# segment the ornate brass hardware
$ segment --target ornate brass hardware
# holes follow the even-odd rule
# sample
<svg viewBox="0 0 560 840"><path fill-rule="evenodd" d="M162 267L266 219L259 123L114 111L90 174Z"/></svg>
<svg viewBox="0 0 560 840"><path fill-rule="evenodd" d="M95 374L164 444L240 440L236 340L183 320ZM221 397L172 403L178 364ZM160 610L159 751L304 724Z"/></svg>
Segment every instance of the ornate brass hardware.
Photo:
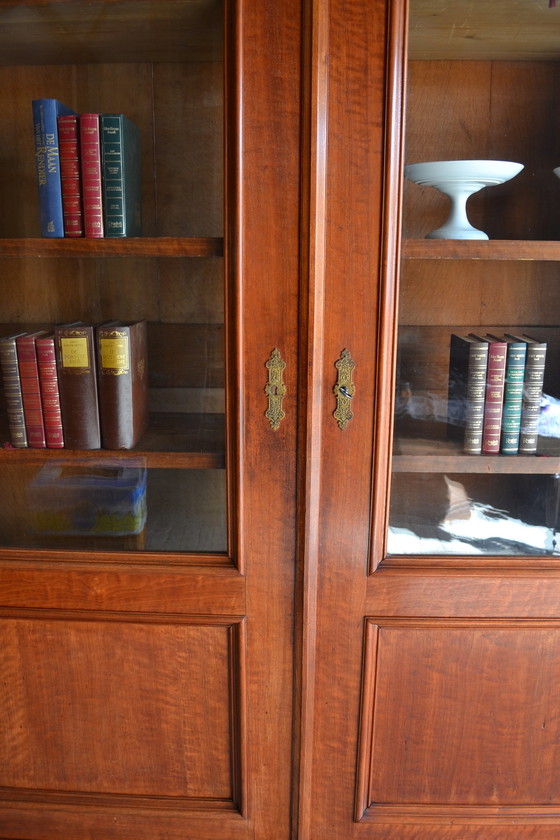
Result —
<svg viewBox="0 0 560 840"><path fill-rule="evenodd" d="M351 402L355 392L355 386L352 379L352 374L355 364L348 350L344 349L341 354L340 358L334 363L338 371L338 380L333 390L337 401L337 407L333 414L338 423L340 429L344 430L353 416L351 409Z"/></svg>
<svg viewBox="0 0 560 840"><path fill-rule="evenodd" d="M285 417L285 413L282 409L282 402L286 392L286 387L283 380L283 373L286 363L282 358L279 350L275 347L266 363L266 366L269 372L268 382L265 388L265 392L268 397L268 408L264 415L269 419L272 430L278 430L281 420Z"/></svg>

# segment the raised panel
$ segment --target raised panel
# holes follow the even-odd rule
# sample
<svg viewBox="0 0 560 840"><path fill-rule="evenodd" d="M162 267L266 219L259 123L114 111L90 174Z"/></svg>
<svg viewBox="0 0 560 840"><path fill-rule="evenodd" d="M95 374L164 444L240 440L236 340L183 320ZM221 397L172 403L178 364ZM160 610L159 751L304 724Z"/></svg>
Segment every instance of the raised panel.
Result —
<svg viewBox="0 0 560 840"><path fill-rule="evenodd" d="M10 617L0 622L0 703L4 722L0 733L0 785L8 799L40 791L47 799L68 794L156 797L161 806L167 801L207 800L207 807L233 806L239 794L242 715L239 700L239 625L224 620L202 621L80 620L65 615L51 618Z"/></svg>
<svg viewBox="0 0 560 840"><path fill-rule="evenodd" d="M529 809L536 820L554 817L560 803L560 771L557 760L560 725L556 691L560 677L560 628L556 622L442 621L394 620L379 625L373 620L366 621L366 649L362 704L361 756L356 817L390 822L405 815L419 819L447 820L450 814L474 822L527 815Z"/></svg>

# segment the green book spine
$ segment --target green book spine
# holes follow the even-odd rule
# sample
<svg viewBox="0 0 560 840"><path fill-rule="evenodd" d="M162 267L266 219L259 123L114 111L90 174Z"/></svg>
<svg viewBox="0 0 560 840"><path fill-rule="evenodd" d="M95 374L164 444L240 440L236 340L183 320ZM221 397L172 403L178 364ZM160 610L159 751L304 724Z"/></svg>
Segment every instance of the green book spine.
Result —
<svg viewBox="0 0 560 840"><path fill-rule="evenodd" d="M142 228L141 207L140 137L138 128L123 114L101 114L102 164L105 231L106 237L140 236Z"/></svg>
<svg viewBox="0 0 560 840"><path fill-rule="evenodd" d="M518 455L520 435L523 388L527 346L525 342L518 342L508 338L508 345L506 357L506 365L501 442L501 454Z"/></svg>
<svg viewBox="0 0 560 840"><path fill-rule="evenodd" d="M519 446L519 455L537 454L538 434L547 349L547 344L524 334L520 336L506 336L519 341L526 341L527 349L523 390L520 439Z"/></svg>

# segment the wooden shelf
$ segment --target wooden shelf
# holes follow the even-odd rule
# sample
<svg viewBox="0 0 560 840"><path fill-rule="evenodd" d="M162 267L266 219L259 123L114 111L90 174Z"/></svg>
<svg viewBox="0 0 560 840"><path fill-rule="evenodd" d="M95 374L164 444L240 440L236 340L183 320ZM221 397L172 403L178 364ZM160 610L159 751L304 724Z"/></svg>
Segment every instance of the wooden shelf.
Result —
<svg viewBox="0 0 560 840"><path fill-rule="evenodd" d="M404 239L402 245L402 255L404 259L500 260L518 261L522 260L535 261L560 261L560 241L494 240L448 240L426 239Z"/></svg>
<svg viewBox="0 0 560 840"><path fill-rule="evenodd" d="M471 0L456 0L452 3L437 3L432 0L415 0L410 9L410 36L409 59L455 60L459 57L471 60L554 60L558 60L558 15L552 14L549 2L516 3L514 12L509 4L500 1L481 4L474 14Z"/></svg>
<svg viewBox="0 0 560 840"><path fill-rule="evenodd" d="M223 239L219 237L133 237L129 238L101 238L97 239L79 238L42 238L0 239L0 257L74 257L79 258L102 257L202 257L223 256Z"/></svg>
<svg viewBox="0 0 560 840"><path fill-rule="evenodd" d="M446 440L435 440L415 438L398 438L395 442L395 453L392 460L393 472L406 473L473 473L482 474L560 474L560 440L556 448L558 454L551 455L543 453L535 456L469 455L462 453L460 445Z"/></svg>
<svg viewBox="0 0 560 840"><path fill-rule="evenodd" d="M89 451L64 449L16 449L9 447L0 449L0 464L15 463L30 465L40 465L50 459L63 459L73 461L93 457L102 461L112 461L116 459L145 459L145 465L150 468L197 469L221 469L225 467L224 416L217 414L194 414L163 413L150 415L150 427L135 450L93 450Z"/></svg>
<svg viewBox="0 0 560 840"><path fill-rule="evenodd" d="M1 64L83 64L91 62L114 62L117 54L119 62L148 61L172 62L185 61L185 55L192 61L209 61L221 56L221 39L213 36L213 24L220 9L220 0L176 0L172 3L163 3L158 0L129 0L125 3L105 0L82 1L64 0L47 4L41 0L0 0L0 9L3 13L2 30L0 34Z"/></svg>

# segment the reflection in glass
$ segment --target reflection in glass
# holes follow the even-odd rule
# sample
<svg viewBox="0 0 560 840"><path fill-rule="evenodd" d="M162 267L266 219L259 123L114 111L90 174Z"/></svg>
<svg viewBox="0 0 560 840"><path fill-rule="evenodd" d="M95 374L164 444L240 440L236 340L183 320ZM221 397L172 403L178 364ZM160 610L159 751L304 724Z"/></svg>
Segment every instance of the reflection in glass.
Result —
<svg viewBox="0 0 560 840"><path fill-rule="evenodd" d="M12 489L0 511L0 542L3 546L80 551L135 551L225 553L227 548L226 493L225 469L186 470L148 467L141 456L124 459L51 459L40 466L16 464L5 469L5 477Z"/></svg>
<svg viewBox="0 0 560 840"><path fill-rule="evenodd" d="M397 474L393 476L391 518L388 536L388 552L393 555L424 554L445 555L543 555L560 554L560 475L535 476L531 475L490 476L474 474Z"/></svg>

